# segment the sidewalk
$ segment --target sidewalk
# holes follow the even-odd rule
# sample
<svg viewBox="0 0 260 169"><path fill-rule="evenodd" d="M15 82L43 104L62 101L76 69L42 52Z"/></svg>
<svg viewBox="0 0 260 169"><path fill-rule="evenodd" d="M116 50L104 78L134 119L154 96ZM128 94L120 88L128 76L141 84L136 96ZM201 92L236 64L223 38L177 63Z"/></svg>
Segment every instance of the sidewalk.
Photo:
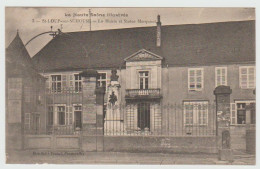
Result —
<svg viewBox="0 0 260 169"><path fill-rule="evenodd" d="M217 158L217 154L175 154L153 153L139 153L117 152L71 152L59 151L55 152L45 151L13 151L8 154L7 157L6 163L13 164L17 163L20 164L34 164L36 163L41 164L45 163L54 164L154 164L158 165L177 164L184 164L191 165L195 164L218 165L255 165L255 156L240 152L234 152L234 162L220 161Z"/></svg>

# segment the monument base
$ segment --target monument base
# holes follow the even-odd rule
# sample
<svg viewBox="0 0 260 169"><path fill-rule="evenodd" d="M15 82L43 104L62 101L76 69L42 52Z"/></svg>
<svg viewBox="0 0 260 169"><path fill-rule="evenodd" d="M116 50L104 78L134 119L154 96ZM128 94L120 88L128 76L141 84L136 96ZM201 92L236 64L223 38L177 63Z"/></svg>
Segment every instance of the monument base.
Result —
<svg viewBox="0 0 260 169"><path fill-rule="evenodd" d="M231 149L220 149L218 155L218 159L224 161L233 161L233 150Z"/></svg>

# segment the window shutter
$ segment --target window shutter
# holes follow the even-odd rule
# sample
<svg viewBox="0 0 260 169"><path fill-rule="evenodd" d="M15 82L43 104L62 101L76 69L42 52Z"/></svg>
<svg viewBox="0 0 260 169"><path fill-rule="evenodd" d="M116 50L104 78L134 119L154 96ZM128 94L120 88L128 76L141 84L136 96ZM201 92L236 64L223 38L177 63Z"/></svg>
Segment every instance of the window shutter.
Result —
<svg viewBox="0 0 260 169"><path fill-rule="evenodd" d="M183 112L184 117L183 115L184 119L183 117L185 127L187 123L186 120L187 117L186 112L186 106L187 105L183 104L183 108L184 114Z"/></svg>
<svg viewBox="0 0 260 169"><path fill-rule="evenodd" d="M72 74L70 75L69 76L69 85L70 89L74 89L74 75Z"/></svg>
<svg viewBox="0 0 260 169"><path fill-rule="evenodd" d="M28 130L30 129L30 123L31 125L30 118L30 113L25 113L25 129Z"/></svg>
<svg viewBox="0 0 260 169"><path fill-rule="evenodd" d="M67 81L67 76L66 75L62 75L62 89L66 89L67 87L67 83L66 85Z"/></svg>
<svg viewBox="0 0 260 169"><path fill-rule="evenodd" d="M245 67L241 68L240 69L240 87L243 88L247 88L247 68L243 68Z"/></svg>
<svg viewBox="0 0 260 169"><path fill-rule="evenodd" d="M72 106L69 106L69 115L68 120L70 125L74 124L73 123L73 111Z"/></svg>
<svg viewBox="0 0 260 169"><path fill-rule="evenodd" d="M53 108L54 118L53 123L54 125L58 124L58 112L57 114L58 110L58 107L54 105Z"/></svg>
<svg viewBox="0 0 260 169"><path fill-rule="evenodd" d="M230 108L231 110L230 114L231 118L230 116L231 122L231 124L237 124L236 119L237 121L237 116L236 118L237 112L236 114L237 110L236 103L230 103Z"/></svg>
<svg viewBox="0 0 260 169"><path fill-rule="evenodd" d="M70 75L68 73L66 76L66 85L70 90Z"/></svg>
<svg viewBox="0 0 260 169"><path fill-rule="evenodd" d="M72 106L66 106L66 117L65 115L66 123L64 124L68 125L72 125L73 121L72 116Z"/></svg>
<svg viewBox="0 0 260 169"><path fill-rule="evenodd" d="M50 89L51 85L51 80L49 75L45 75L44 77L46 78L46 89Z"/></svg>
<svg viewBox="0 0 260 169"><path fill-rule="evenodd" d="M201 89L205 88L204 87L204 69L202 67L201 72Z"/></svg>

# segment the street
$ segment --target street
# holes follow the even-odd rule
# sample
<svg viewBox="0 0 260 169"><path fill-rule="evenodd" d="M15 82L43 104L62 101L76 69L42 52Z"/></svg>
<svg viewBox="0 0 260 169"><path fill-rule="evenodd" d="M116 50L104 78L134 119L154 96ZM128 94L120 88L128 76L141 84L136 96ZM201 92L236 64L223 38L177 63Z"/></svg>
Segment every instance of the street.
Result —
<svg viewBox="0 0 260 169"><path fill-rule="evenodd" d="M85 152L69 151L71 152L63 151L52 152L50 151L30 151L13 151L8 153L6 157L6 163L13 164L19 163L20 164L41 164L45 163L52 164L150 164L159 165L180 164L191 165L195 164L208 165L255 165L255 156L238 151L234 151L234 162L222 161L217 160L217 154L206 154L202 153L184 154L179 154L149 153L139 153L117 152Z"/></svg>

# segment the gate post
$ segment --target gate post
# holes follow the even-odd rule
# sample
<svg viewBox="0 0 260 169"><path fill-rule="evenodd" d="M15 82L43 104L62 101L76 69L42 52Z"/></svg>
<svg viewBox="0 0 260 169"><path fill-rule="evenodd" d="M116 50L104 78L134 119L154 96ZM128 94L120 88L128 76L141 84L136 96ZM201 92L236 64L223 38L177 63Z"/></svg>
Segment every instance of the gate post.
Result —
<svg viewBox="0 0 260 169"><path fill-rule="evenodd" d="M96 82L97 76L98 74L96 70L89 69L79 74L82 76L82 110L82 125L81 146L83 151L103 151L103 115L104 93L104 88L97 88Z"/></svg>
<svg viewBox="0 0 260 169"><path fill-rule="evenodd" d="M217 133L217 146L219 154L218 155L219 160L232 161L233 161L233 150L232 152L230 141L231 141L230 136L230 95L232 91L229 86L219 86L215 88L214 92L216 103L216 107L217 123L216 121L217 129L216 127Z"/></svg>

